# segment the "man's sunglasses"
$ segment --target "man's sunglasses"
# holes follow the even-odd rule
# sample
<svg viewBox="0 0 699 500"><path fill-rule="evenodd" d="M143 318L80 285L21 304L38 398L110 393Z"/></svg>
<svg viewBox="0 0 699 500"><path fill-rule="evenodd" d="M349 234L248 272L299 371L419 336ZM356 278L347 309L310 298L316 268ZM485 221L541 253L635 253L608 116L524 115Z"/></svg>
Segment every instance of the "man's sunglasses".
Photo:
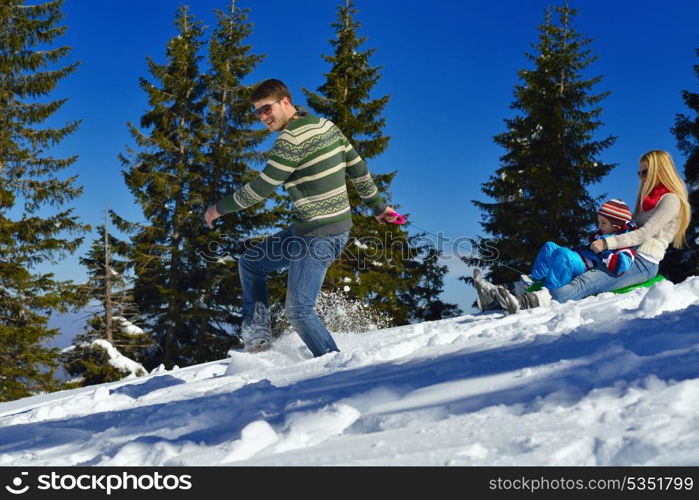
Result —
<svg viewBox="0 0 699 500"><path fill-rule="evenodd" d="M279 100L263 105L258 108L254 110L254 112L258 117L265 116L271 113L273 104L280 102L280 100Z"/></svg>

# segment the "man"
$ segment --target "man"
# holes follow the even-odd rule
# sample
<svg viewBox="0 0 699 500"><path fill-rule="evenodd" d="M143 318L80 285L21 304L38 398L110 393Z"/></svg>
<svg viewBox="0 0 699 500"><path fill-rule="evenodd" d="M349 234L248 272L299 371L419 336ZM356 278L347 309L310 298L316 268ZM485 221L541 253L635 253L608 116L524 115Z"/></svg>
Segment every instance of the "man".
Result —
<svg viewBox="0 0 699 500"><path fill-rule="evenodd" d="M289 267L285 312L290 322L315 357L338 350L330 333L317 316L315 304L328 268L340 255L348 239L352 221L344 176L349 176L363 201L370 207L378 223L392 222L397 218L391 207L387 207L378 192L365 163L339 129L331 121L310 115L302 107L293 105L289 89L280 80L270 79L259 84L252 93L251 100L256 114L269 130L280 132L269 153L266 167L253 181L208 208L205 214L206 223L213 228L213 221L222 215L249 207L263 200L282 184L291 196L294 205L292 226L269 237L258 245L245 251L239 261L239 272L243 293L243 323L241 333L247 352L254 352L267 349L272 345L266 274L271 271Z"/></svg>

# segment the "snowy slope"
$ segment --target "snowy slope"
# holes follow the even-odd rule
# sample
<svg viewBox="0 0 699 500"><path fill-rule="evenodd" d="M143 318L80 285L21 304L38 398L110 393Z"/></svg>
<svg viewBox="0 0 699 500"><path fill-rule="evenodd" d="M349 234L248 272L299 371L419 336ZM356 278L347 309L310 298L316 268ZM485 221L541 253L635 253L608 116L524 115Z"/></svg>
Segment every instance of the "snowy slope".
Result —
<svg viewBox="0 0 699 500"><path fill-rule="evenodd" d="M506 317L496 312L358 334L335 335L342 351L313 360L295 335L283 337L272 351L255 355L236 353L224 360L112 383L0 404L0 465L549 465L699 465L699 277L675 286L667 282L621 296L608 294Z"/></svg>

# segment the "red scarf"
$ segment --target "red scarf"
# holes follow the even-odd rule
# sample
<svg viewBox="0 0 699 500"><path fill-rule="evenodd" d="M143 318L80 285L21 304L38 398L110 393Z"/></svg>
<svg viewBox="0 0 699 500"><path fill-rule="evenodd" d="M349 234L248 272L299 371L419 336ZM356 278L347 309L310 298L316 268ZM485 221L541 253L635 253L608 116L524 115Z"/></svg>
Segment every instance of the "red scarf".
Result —
<svg viewBox="0 0 699 500"><path fill-rule="evenodd" d="M662 196L670 192L670 190L661 183L654 187L647 196L643 199L642 203L642 207L643 211L648 211L654 208L657 204Z"/></svg>

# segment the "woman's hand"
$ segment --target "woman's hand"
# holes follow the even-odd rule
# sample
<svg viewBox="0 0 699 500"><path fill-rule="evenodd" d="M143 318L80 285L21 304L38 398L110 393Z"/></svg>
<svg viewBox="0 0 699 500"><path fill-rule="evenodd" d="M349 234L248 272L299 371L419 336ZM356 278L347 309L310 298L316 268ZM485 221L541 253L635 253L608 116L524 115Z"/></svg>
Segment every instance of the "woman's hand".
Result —
<svg viewBox="0 0 699 500"><path fill-rule="evenodd" d="M605 250L607 250L607 245L606 240L602 239L597 239L591 243L590 247L595 253L599 253Z"/></svg>

